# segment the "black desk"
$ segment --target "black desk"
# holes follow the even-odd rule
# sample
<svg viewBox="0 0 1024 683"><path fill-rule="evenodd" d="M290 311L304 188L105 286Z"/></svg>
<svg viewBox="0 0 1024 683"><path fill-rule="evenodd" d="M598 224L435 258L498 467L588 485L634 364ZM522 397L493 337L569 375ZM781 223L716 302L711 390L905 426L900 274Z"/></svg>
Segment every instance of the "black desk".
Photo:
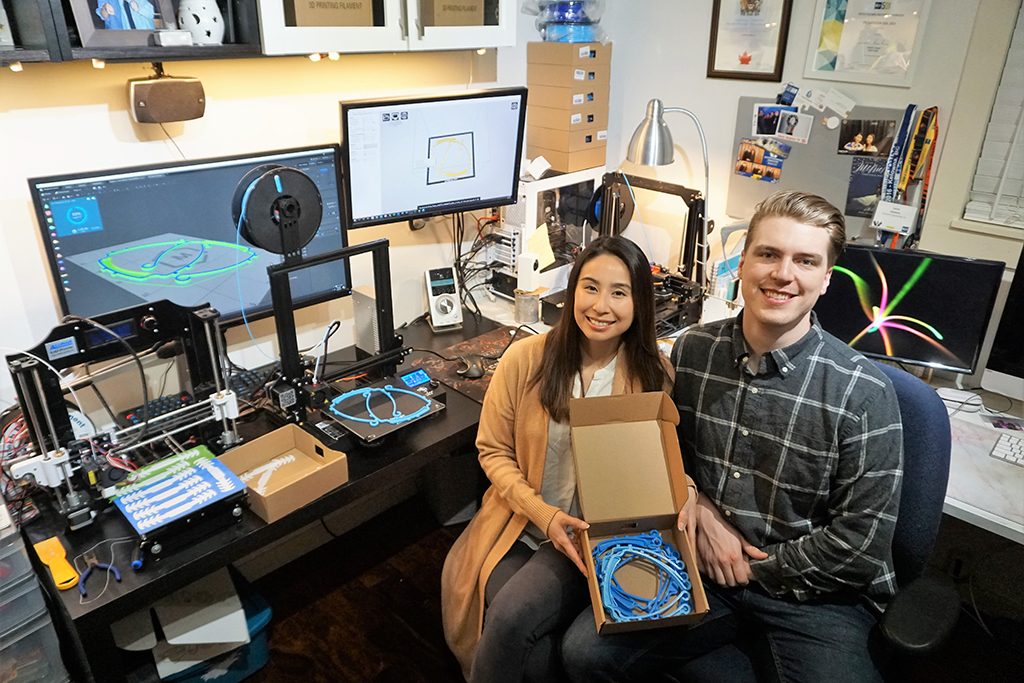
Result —
<svg viewBox="0 0 1024 683"><path fill-rule="evenodd" d="M54 620L69 659L69 670L81 669L79 676L100 682L124 680L118 649L114 645L109 624L152 602L186 586L217 569L222 568L344 506L402 482L414 479L423 467L457 449L474 443L481 405L453 389L447 391L447 410L389 436L383 445L373 448L346 448L350 481L271 525L264 522L246 508L241 522L154 562L148 562L143 572L135 573L129 568L127 546L119 546L117 562L123 580L119 583L112 581L104 596L83 606L78 590L57 591L45 567L39 576L54 602ZM75 532L63 532L63 522L55 516L42 515L22 529L29 545L58 534L64 543L69 560L102 540L135 535L126 519L115 509L98 517L92 525ZM433 335L428 325L420 322L400 331L407 346L439 350L495 328L495 324L485 319L478 325L470 318L462 331ZM239 428L244 436L253 436L279 426L263 417ZM94 600L92 593L85 600Z"/></svg>

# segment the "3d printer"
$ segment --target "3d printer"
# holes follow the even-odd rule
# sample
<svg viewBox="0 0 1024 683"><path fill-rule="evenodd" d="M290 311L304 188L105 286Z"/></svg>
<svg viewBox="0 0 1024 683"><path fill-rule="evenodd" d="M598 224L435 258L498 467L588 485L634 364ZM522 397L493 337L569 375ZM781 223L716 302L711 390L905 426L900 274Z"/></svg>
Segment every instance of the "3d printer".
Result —
<svg viewBox="0 0 1024 683"><path fill-rule="evenodd" d="M224 450L239 442L235 422L239 412L235 393L227 388L220 359L224 357L216 310L208 307L183 307L164 300L88 318L69 317L67 321L53 329L41 343L24 352L7 355L7 363L14 382L34 453L9 462L11 476L51 489L71 530L88 524L114 488L128 476L132 455L142 449L165 448L167 443L175 444L174 436L184 434ZM137 424L116 425L101 433L76 436L70 419L60 373L70 367L113 360L130 355L139 366L144 399ZM179 408L157 415L149 415L149 396L140 357L167 345L177 345L184 358L194 400Z"/></svg>

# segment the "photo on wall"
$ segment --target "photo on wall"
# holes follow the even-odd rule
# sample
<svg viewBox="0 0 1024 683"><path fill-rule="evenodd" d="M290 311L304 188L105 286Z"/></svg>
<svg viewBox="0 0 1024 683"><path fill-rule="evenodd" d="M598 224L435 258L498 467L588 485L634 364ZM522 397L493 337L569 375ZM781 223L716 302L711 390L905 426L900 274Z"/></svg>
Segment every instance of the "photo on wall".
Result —
<svg viewBox="0 0 1024 683"><path fill-rule="evenodd" d="M793 112L789 112L781 115L777 130L776 137L785 140L802 144L807 144L814 121L814 117L809 114L802 114Z"/></svg>
<svg viewBox="0 0 1024 683"><path fill-rule="evenodd" d="M777 182L781 176L783 162L788 156L791 150L790 146L770 138L742 138L736 157L735 170L736 174L767 182Z"/></svg>
<svg viewBox="0 0 1024 683"><path fill-rule="evenodd" d="M892 146L896 131L896 122L892 120L872 120L846 119L841 122L837 154L849 155L887 157Z"/></svg>
<svg viewBox="0 0 1024 683"><path fill-rule="evenodd" d="M775 135L779 126L780 120L785 113L796 113L799 107L793 106L787 106L768 103L754 105L751 136L756 136Z"/></svg>
<svg viewBox="0 0 1024 683"><path fill-rule="evenodd" d="M855 157L852 161L850 178L844 215L871 218L881 197L883 177L888 158L867 158Z"/></svg>

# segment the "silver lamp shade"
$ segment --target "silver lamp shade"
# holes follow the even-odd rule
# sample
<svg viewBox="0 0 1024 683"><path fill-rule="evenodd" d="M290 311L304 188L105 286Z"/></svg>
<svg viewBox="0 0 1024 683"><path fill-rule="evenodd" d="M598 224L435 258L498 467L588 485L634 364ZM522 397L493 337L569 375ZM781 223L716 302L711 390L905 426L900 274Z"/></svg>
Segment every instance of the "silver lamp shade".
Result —
<svg viewBox="0 0 1024 683"><path fill-rule="evenodd" d="M664 107L660 99L653 99L648 102L646 117L636 129L630 141L627 153L627 161L647 166L655 166L672 164L674 156L674 149L672 137L668 127L663 118Z"/></svg>

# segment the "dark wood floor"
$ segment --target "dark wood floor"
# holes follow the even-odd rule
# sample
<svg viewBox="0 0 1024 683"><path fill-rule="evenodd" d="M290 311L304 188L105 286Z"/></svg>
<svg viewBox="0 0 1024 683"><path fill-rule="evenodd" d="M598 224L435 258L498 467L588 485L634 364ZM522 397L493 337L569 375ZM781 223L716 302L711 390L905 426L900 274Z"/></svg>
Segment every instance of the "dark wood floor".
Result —
<svg viewBox="0 0 1024 683"><path fill-rule="evenodd" d="M270 627L270 663L250 679L254 683L412 683L416 682L463 683L458 665L444 643L440 622L440 573L444 558L463 526L441 528L422 499L415 497L257 582L256 588L272 605L273 617ZM999 640L992 639L966 614L962 614L952 641L937 654L920 663L919 669L905 683L1005 683L1020 681L1024 666L1024 628L1019 622L985 619Z"/></svg>
<svg viewBox="0 0 1024 683"><path fill-rule="evenodd" d="M250 679L254 683L412 683L416 682L461 683L464 679L442 636L440 605L440 576L444 558L464 525L447 528L438 525L426 504L418 497L401 504L352 531L256 582L256 589L271 603L270 664Z"/></svg>

